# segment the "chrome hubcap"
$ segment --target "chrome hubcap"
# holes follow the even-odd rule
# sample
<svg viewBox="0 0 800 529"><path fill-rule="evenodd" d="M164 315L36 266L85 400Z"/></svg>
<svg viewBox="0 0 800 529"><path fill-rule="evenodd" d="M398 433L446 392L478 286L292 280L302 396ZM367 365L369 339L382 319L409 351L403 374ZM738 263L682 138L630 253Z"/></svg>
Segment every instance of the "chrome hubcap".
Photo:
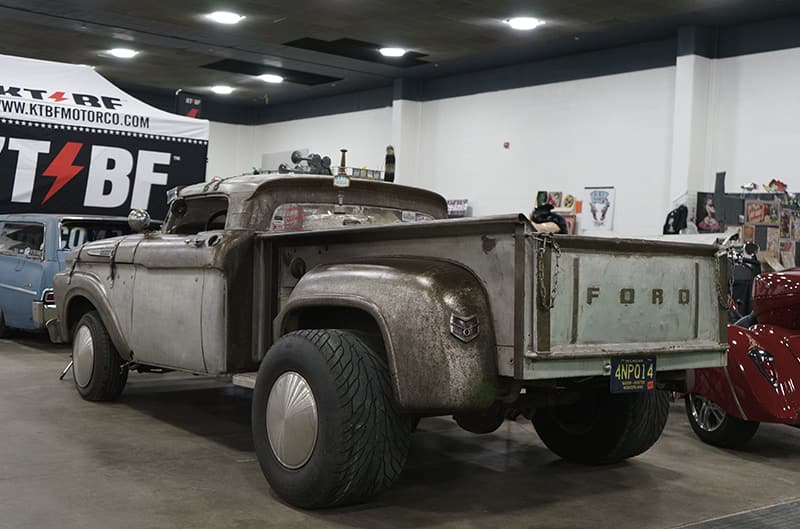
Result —
<svg viewBox="0 0 800 529"><path fill-rule="evenodd" d="M266 416L267 436L274 455L283 466L290 469L297 469L306 464L312 455L317 441L318 425L318 415L316 402L310 386L305 378L297 372L289 371L279 376L272 386L267 402Z"/></svg>
<svg viewBox="0 0 800 529"><path fill-rule="evenodd" d="M708 432L713 432L720 428L726 416L726 412L713 402L699 395L691 394L686 397L689 399L691 412L694 420L701 429Z"/></svg>
<svg viewBox="0 0 800 529"><path fill-rule="evenodd" d="M72 356L75 381L79 387L84 388L90 383L93 371L94 359L94 352L92 335L88 327L84 325L80 327L76 333L73 345L73 354Z"/></svg>

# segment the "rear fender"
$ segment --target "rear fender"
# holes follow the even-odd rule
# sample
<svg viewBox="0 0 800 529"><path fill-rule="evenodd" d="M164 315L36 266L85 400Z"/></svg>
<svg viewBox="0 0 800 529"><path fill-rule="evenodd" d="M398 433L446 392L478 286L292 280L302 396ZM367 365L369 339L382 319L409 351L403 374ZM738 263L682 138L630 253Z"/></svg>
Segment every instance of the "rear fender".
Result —
<svg viewBox="0 0 800 529"><path fill-rule="evenodd" d="M800 363L790 347L789 336L793 331L770 325L756 325L748 329L736 326L729 326L728 333L729 348L727 369L699 370L695 376L695 391L706 396L721 406L727 413L740 418L761 422L800 423ZM761 351L774 359L773 365L776 378L772 381L758 360Z"/></svg>
<svg viewBox="0 0 800 529"><path fill-rule="evenodd" d="M327 307L332 311L346 307L368 313L380 331L397 401L407 411L450 413L456 411L485 409L496 400L497 369L495 339L487 296L479 280L468 270L452 262L396 258L386 258L357 263L320 265L305 274L296 285L275 323L275 338L299 328L303 311ZM476 316L479 328L477 335L458 338L451 332L451 316L466 318ZM301 324L305 328L314 328L317 323L312 321Z"/></svg>

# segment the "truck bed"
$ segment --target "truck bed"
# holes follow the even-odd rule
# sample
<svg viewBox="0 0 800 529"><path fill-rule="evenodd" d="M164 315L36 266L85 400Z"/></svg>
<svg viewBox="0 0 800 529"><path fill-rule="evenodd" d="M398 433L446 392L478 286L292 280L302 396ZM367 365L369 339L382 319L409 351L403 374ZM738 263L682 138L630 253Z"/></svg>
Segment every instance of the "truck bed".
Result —
<svg viewBox="0 0 800 529"><path fill-rule="evenodd" d="M290 261L301 258L308 270L316 265L387 256L446 260L460 264L478 277L486 292L492 311L498 374L526 381L571 376L608 375L613 356L656 356L660 371L725 365L726 312L720 301L720 285L725 285L725 257L717 258L715 246L705 245L573 236L547 236L536 233L524 215L459 219L290 233L257 233L256 238L254 288L274 280L278 299L258 301L253 318L276 317L298 281L289 270ZM256 350L264 351L273 338L259 325L259 335L253 337Z"/></svg>

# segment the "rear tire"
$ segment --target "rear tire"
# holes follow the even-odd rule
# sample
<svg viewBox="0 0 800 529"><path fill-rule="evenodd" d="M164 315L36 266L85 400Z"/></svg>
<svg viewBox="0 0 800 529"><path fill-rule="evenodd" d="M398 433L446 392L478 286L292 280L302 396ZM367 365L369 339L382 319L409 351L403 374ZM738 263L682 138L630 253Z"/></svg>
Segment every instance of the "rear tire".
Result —
<svg viewBox="0 0 800 529"><path fill-rule="evenodd" d="M642 393L619 394L597 391L586 394L575 404L537 410L532 421L535 429L546 446L562 458L582 464L595 465L611 464L639 455L647 450L658 440L666 424L669 408L669 399L666 391L650 391Z"/></svg>
<svg viewBox="0 0 800 529"><path fill-rule="evenodd" d="M705 443L722 448L737 449L741 448L749 442L758 430L760 423L756 422L743 420L728 414L712 401L698 394L690 393L685 397L685 406L690 425L697 436Z"/></svg>
<svg viewBox="0 0 800 529"><path fill-rule="evenodd" d="M394 400L388 367L383 357L353 333L337 330L301 330L282 337L268 351L258 371L252 405L252 423L255 451L263 473L275 493L291 505L304 508L322 508L362 502L382 492L398 478L406 461L409 447L412 417L401 414Z"/></svg>
<svg viewBox="0 0 800 529"><path fill-rule="evenodd" d="M73 338L73 381L78 392L85 400L94 401L109 401L116 400L124 389L128 376L128 370L122 367L122 359L114 346L108 333L101 319L96 311L90 311L83 315L76 326Z"/></svg>

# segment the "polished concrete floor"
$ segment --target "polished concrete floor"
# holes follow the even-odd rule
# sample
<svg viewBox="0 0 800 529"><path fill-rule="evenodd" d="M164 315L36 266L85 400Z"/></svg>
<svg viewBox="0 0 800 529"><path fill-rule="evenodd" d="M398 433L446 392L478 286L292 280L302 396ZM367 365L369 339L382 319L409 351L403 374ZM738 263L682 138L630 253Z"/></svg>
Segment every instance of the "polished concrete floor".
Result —
<svg viewBox="0 0 800 529"><path fill-rule="evenodd" d="M132 375L120 403L96 404L81 401L69 380L58 381L58 375L68 360L68 350L47 344L43 339L0 340L0 529L97 528L357 528L372 529L426 527L457 528L667 528L800 498L800 429L765 424L745 452L730 452L703 445L694 437L679 404L674 405L666 432L656 446L645 455L612 467L586 468L560 461L542 445L529 423L508 423L492 435L477 436L460 431L449 419L425 419L414 437L408 467L395 487L372 503L358 507L319 512L302 512L281 503L271 492L255 462L249 429L249 392L212 379L174 375Z"/></svg>

